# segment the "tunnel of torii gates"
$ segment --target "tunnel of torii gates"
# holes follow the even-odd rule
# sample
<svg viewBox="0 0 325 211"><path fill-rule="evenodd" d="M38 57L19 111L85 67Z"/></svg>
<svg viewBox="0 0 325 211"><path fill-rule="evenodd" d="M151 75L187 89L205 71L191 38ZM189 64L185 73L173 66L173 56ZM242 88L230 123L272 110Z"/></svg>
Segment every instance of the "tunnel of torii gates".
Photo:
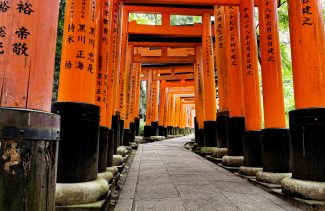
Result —
<svg viewBox="0 0 325 211"><path fill-rule="evenodd" d="M27 0L18 1L0 0L0 69L1 99L0 120L1 124L0 167L0 210L53 210L55 206L85 202L64 201L66 188L72 183L77 193L82 194L87 189L81 185L92 183L95 190L108 191L108 185L97 177L98 173L105 173L107 167L112 166L112 157L119 145L127 146L139 132L139 101L141 81L147 81L147 102L145 136L188 134L195 128L195 140L199 146L217 147L224 166L240 166L242 174L257 175L258 180L270 183L282 183L283 193L316 200L325 200L325 140L325 45L324 24L321 0L288 0L292 60L294 84L295 110L290 111L290 127L286 129L285 118L277 10L280 2L272 0L67 0L66 4L58 101L51 106L59 1ZM162 14L162 25L141 25L129 20L130 13ZM170 15L202 16L202 24L175 26L170 24ZM260 50L260 60L264 117L264 127L262 121L258 57L258 45ZM259 46L257 40L254 6L258 8L259 20ZM215 16L215 21L211 21L211 16Z"/></svg>

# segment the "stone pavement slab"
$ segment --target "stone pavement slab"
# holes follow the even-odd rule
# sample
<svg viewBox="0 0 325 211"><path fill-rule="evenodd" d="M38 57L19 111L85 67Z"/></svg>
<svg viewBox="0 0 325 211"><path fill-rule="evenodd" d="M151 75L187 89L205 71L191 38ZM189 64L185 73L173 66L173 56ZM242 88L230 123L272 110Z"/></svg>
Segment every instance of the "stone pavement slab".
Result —
<svg viewBox="0 0 325 211"><path fill-rule="evenodd" d="M300 210L294 206L251 184L244 179L235 175L199 156L183 148L185 143L191 141L192 136L187 136L154 143L139 145L136 155L130 168L128 177L124 186L115 210L120 211L146 210L167 211L199 210L206 211L222 210L226 211L239 210L277 211L282 210Z"/></svg>

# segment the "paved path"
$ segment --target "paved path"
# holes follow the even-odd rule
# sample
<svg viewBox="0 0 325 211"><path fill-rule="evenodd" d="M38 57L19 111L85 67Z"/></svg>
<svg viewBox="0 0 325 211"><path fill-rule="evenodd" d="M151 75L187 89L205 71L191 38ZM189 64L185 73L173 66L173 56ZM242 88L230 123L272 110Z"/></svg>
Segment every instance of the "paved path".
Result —
<svg viewBox="0 0 325 211"><path fill-rule="evenodd" d="M199 210L207 211L212 210L253 210L262 211L299 210L286 202L256 187L245 180L183 148L184 143L189 142L191 137L187 136L149 144L140 145L136 154L115 210L121 211L136 210L142 211L147 210L177 211L188 210L198 211Z"/></svg>

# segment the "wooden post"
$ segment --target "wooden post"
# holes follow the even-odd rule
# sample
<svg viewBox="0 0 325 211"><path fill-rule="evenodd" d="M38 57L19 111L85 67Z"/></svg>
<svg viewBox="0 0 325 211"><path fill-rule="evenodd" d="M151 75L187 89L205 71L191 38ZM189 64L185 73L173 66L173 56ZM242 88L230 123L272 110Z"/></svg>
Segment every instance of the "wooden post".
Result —
<svg viewBox="0 0 325 211"><path fill-rule="evenodd" d="M152 136L158 136L159 131L158 122L158 97L159 81L155 80L153 80L152 85L152 95L151 112L151 120L152 132ZM153 70L153 77L154 79L157 75L157 71L155 70Z"/></svg>
<svg viewBox="0 0 325 211"><path fill-rule="evenodd" d="M166 117L165 114L165 108L166 100L165 89L166 91L165 83L167 83L163 80L161 81L160 81L159 100L159 117L158 121L159 129L159 136L165 136L164 131L165 131L164 126L164 122Z"/></svg>
<svg viewBox="0 0 325 211"><path fill-rule="evenodd" d="M140 104L140 100L141 82L141 78L140 80L141 72L141 65L142 64L138 63L136 65L136 74L135 97L135 103L134 116L136 127L136 136L139 136L140 123L139 108Z"/></svg>
<svg viewBox="0 0 325 211"><path fill-rule="evenodd" d="M133 142L132 133L130 127L131 117L133 118L132 114L131 113L132 105L133 101L132 96L133 89L132 84L132 78L134 70L133 66L133 61L134 47L131 45L129 45L127 50L127 54L125 70L124 81L125 85L124 90L124 96L123 100L126 102L123 102L124 116L124 127L123 132L124 130L123 139L123 146L129 146L129 142Z"/></svg>
<svg viewBox="0 0 325 211"><path fill-rule="evenodd" d="M122 14L122 10L120 2L116 0L116 7L115 16L114 18L116 19L114 31L115 32L114 36L118 36L116 38L116 48L111 50L114 50L116 54L115 61L115 67L114 65L115 70L114 81L115 79L116 83L114 83L114 89L113 108L113 114L115 113L118 117L119 118L120 118L119 105L119 99L120 89L119 91L120 85L120 65L121 61L122 47L121 48L122 41L121 37L122 33L122 25L121 27L122 20L122 16L125 20L125 18ZM128 27L127 26L123 25L124 29ZM124 21L123 24L129 24ZM111 54L114 55L114 54L115 53Z"/></svg>
<svg viewBox="0 0 325 211"><path fill-rule="evenodd" d="M176 99L175 111L174 126L176 129L176 134L179 134L180 123L181 113L181 100L180 96L177 96Z"/></svg>
<svg viewBox="0 0 325 211"><path fill-rule="evenodd" d="M202 48L203 46L202 53L203 57L204 79L204 83L205 91L204 89L205 97L205 115L204 130L205 134L204 145L210 147L217 146L217 132L216 134L217 129L216 114L217 109L216 100L215 75L214 66L214 58L213 47L211 21L211 17L209 13L205 13L203 16L203 27Z"/></svg>
<svg viewBox="0 0 325 211"><path fill-rule="evenodd" d="M258 69L257 41L256 36L256 31L254 7L254 2L251 0L241 0L240 13L240 22L241 26L240 29L242 53L242 68L244 91L244 98L246 121L246 131L244 135L244 165L248 167L262 167L261 148L261 139L260 131L262 127L260 94L260 87Z"/></svg>
<svg viewBox="0 0 325 211"><path fill-rule="evenodd" d="M225 11L223 6L216 6L214 7L215 19L215 25L214 23L216 37L215 46L216 67L217 71L218 79L218 86L219 108L219 112L224 112L229 110L228 99L228 94L227 77L228 79L226 68L226 45L225 40L226 42L225 25Z"/></svg>
<svg viewBox="0 0 325 211"><path fill-rule="evenodd" d="M124 120L125 126L124 124L124 129L129 129L129 125L131 120L132 94L132 81L133 71L134 71L132 59L133 57L134 47L131 45L129 45L127 50L127 54L125 70L124 72L125 74L124 79L125 77L124 83L126 84L125 91L125 104L123 104L123 107L125 107Z"/></svg>
<svg viewBox="0 0 325 211"><path fill-rule="evenodd" d="M286 127L284 101L282 74L281 59L278 22L277 5L277 0L271 0L263 1L261 0L258 5L259 11L260 46L261 57L262 79L263 90L264 120L265 129L262 130L262 148L263 172L259 173L258 180L267 182L262 175L266 172L283 173L290 173L289 152L289 131ZM283 178L289 175L287 174L283 174Z"/></svg>
<svg viewBox="0 0 325 211"><path fill-rule="evenodd" d="M219 109L217 115L217 137L218 135L217 144L217 148L227 148L227 121L229 117L228 87L227 81L228 79L228 74L226 68L226 45L225 22L225 10L223 6L215 6L214 10L215 16L215 32L216 36L215 47L216 51L215 52L218 81L218 89Z"/></svg>
<svg viewBox="0 0 325 211"><path fill-rule="evenodd" d="M204 76L202 58L202 48L198 45L195 50L196 58L196 62L194 66L195 84L195 95L196 115L196 119L198 123L198 130L196 138L196 142L201 146L205 145L204 144L204 136L202 135L204 130L205 109L204 87Z"/></svg>
<svg viewBox="0 0 325 211"><path fill-rule="evenodd" d="M0 2L0 85L1 89L0 106L0 159L0 210L10 210L14 211L25 210L54 210L55 191L58 145L60 129L60 115L50 114L51 107L57 25L59 6L59 1L54 2L37 0L23 1L16 1L8 0Z"/></svg>
<svg viewBox="0 0 325 211"><path fill-rule="evenodd" d="M290 119L291 146L290 150L292 167L292 179L284 181L283 186L285 188L284 192L290 194L308 199L325 200L324 195L318 191L324 187L325 176L323 173L325 164L324 145L324 135L325 127L324 123L325 89L325 77L324 73L325 61L325 39L324 22L322 10L322 0L302 0L300 1L288 1L289 13L290 38L291 42L295 103L296 110L290 111L289 115ZM297 181L296 178L302 181L301 188L295 190L294 185ZM312 187L317 187L317 189L308 189ZM308 183L303 181L308 179ZM308 192L303 190L312 190Z"/></svg>
<svg viewBox="0 0 325 211"><path fill-rule="evenodd" d="M225 7L226 17L226 55L228 78L228 85L229 107L229 118L227 124L228 133L227 136L228 156L243 156L243 131L245 131L245 109L244 105L243 82L242 68L241 49L240 37L239 18L239 7L229 6Z"/></svg>
<svg viewBox="0 0 325 211"><path fill-rule="evenodd" d="M65 17L64 31L62 49L60 80L58 98L58 102L77 102L95 104L96 74L97 65L96 60L96 18L97 17L92 6L93 2L87 2L85 5L80 1L73 3L68 1Z"/></svg>
<svg viewBox="0 0 325 211"><path fill-rule="evenodd" d="M107 29L104 29L104 34L108 33L108 35L105 39L106 42L106 38L109 46L107 57L108 55L107 61L108 77L107 92L107 96L106 98L108 103L107 106L106 121L106 125L108 128L112 128L112 116L115 115L114 101L115 95L115 91L114 87L116 86L117 82L117 77L116 79L117 72L118 72L116 67L118 51L118 44L117 46L118 40L118 5L117 0L109 0L109 17L108 17L102 21L104 21L109 23Z"/></svg>
<svg viewBox="0 0 325 211"><path fill-rule="evenodd" d="M100 120L99 143L98 166L98 173L106 172L107 164L108 159L107 159L109 140L109 128L107 128L106 118L107 112L107 104L108 78L108 56L109 50L108 35L108 21L109 15L109 6L108 2L101 0L98 5L99 15L99 19L96 27L98 35L96 39L96 46L97 54L96 52L97 72L97 81L95 93L95 99L96 105L100 107Z"/></svg>
<svg viewBox="0 0 325 211"><path fill-rule="evenodd" d="M55 50L58 9L58 3L51 4L36 0L27 2L1 1L2 9L0 15L0 76L1 96L0 107L6 107L27 108L45 111L49 112L51 107L54 67ZM46 21L46 25L41 24L42 21ZM45 33L52 30L53 34ZM43 17L43 20L36 17Z"/></svg>
<svg viewBox="0 0 325 211"><path fill-rule="evenodd" d="M152 111L151 113L152 97L152 79L153 75L152 70L149 70L147 84L147 90L146 88L147 93L146 110L146 124L144 128L145 131L143 132L145 133L144 136L146 137L150 137L151 135L151 119Z"/></svg>
<svg viewBox="0 0 325 211"><path fill-rule="evenodd" d="M128 43L128 19L129 15L127 11L123 10L122 18L121 23L122 23L121 34L121 51L119 69L119 81L118 96L117 100L118 108L119 113L120 111L121 119L123 120L125 119L126 105L125 103L126 99L126 85L127 87L126 79L127 63Z"/></svg>

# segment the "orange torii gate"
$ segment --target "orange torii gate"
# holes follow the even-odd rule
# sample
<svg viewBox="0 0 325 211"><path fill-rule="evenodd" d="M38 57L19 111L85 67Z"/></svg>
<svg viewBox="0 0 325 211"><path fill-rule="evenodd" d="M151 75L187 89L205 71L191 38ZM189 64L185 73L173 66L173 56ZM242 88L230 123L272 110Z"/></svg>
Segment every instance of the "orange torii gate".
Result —
<svg viewBox="0 0 325 211"><path fill-rule="evenodd" d="M240 173L256 176L258 181L281 184L284 194L316 200L323 200L325 155L323 139L324 135L325 77L325 34L321 0L288 1L295 98L295 110L289 112L290 128L286 129L277 15L277 7L281 4L276 0L112 0L104 1L66 0L66 6L58 101L52 105L52 115L50 111L53 72L54 46L56 35L58 4L39 0L19 1L0 1L0 41L1 93L0 106L1 145L0 157L7 161L9 157L6 152L31 153L18 155L31 165L29 170L23 162L11 166L5 165L0 172L0 210L12 210L31 209L35 210L54 209L54 199L59 205L66 196L55 198L56 162L58 169L57 180L59 188L65 188L71 184L97 184L98 173L105 173L107 167L112 165L112 157L119 145L128 145L136 133L134 127L138 120L140 84L142 80L148 80L147 127L156 122L170 134L176 135L176 130L193 124L192 119L195 110L197 127L196 140L200 146L227 148L228 156L223 157L223 165L240 167ZM171 66L178 64L191 64L190 71L177 74L178 69L169 68L166 75L161 73L167 69L150 71L141 79L141 62L155 64L167 63ZM128 21L130 12L158 13L162 14L162 24L151 26ZM264 126L262 122L261 92L259 78L254 6L259 9L259 25L264 118ZM202 16L202 23L186 26L172 26L169 19L172 14ZM165 54L169 47L192 48L195 53L181 57ZM140 55L144 47L162 47L160 58ZM48 146L45 154L29 147L32 141L38 146ZM49 179L44 187L34 181L43 181L39 175L45 175ZM215 73L217 74L219 106L216 99ZM92 190L108 192L108 183L104 189L98 185ZM74 205L87 203L69 198L69 203ZM184 100L185 96L195 96L195 101ZM158 93L163 94L159 100L161 104L158 112ZM59 138L60 142L58 160L56 156ZM214 29L210 16L215 15ZM34 177L30 180L26 180L26 175ZM7 135L13 131L14 137ZM5 182L10 180L15 181L10 184ZM35 188L26 190L26 186ZM12 194L9 200L7 192Z"/></svg>

